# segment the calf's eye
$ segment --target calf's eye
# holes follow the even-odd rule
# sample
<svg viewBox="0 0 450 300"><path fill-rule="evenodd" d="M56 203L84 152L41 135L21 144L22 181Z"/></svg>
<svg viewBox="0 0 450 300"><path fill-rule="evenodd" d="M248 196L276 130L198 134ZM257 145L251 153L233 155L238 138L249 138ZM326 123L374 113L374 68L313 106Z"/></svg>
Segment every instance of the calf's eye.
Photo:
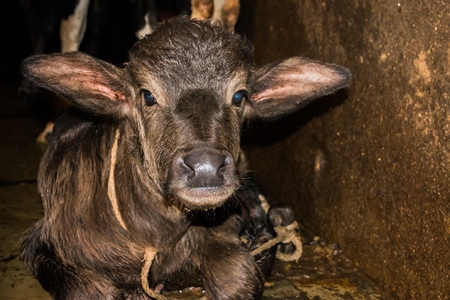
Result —
<svg viewBox="0 0 450 300"><path fill-rule="evenodd" d="M242 101L248 97L248 95L247 91L241 90L235 93L232 98L232 101L235 106L240 107L242 103Z"/></svg>
<svg viewBox="0 0 450 300"><path fill-rule="evenodd" d="M151 106L157 103L157 102L155 98L151 92L147 90L143 89L141 92L143 98L146 106Z"/></svg>

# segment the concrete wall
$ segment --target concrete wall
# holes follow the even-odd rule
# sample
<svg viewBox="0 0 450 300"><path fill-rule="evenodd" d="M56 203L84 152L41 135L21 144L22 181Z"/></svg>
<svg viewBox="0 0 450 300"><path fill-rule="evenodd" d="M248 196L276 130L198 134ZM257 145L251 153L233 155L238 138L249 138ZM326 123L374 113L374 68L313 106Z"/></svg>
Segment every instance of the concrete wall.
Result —
<svg viewBox="0 0 450 300"><path fill-rule="evenodd" d="M247 147L252 169L274 201L288 203L295 207L297 217L317 233L339 243L349 257L355 261L366 273L402 299L448 299L450 292L450 145L449 140L450 118L450 1L326 0L318 1L312 0L242 0L242 13L236 31L245 33L255 45L258 63L263 63L296 55L344 65L353 72L353 87L330 97L326 97L287 119L271 123L251 125L248 130L249 142ZM264 130L263 134L256 134L258 128Z"/></svg>

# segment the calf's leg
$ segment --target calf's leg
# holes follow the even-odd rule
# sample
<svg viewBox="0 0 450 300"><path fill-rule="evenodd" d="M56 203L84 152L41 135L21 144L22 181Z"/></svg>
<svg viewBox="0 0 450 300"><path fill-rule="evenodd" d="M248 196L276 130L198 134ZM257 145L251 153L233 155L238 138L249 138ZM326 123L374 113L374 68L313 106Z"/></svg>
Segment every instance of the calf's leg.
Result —
<svg viewBox="0 0 450 300"><path fill-rule="evenodd" d="M200 267L206 292L208 299L231 299L240 300L261 299L263 291L263 276L258 266L249 253L240 246L238 240L234 242L229 242L230 238L222 239L219 235L212 239L208 239L208 242L202 248L199 255L201 258Z"/></svg>
<svg viewBox="0 0 450 300"><path fill-rule="evenodd" d="M32 272L34 277L38 280L44 289L55 299L103 299L108 300L124 298L123 291L115 286L113 282L97 273L86 268L78 267L74 267L62 262L53 249L52 245L42 240L39 224L32 228L27 232L22 244L22 257ZM150 299L136 296L131 298L126 297L126 299ZM141 295L143 297L143 290Z"/></svg>

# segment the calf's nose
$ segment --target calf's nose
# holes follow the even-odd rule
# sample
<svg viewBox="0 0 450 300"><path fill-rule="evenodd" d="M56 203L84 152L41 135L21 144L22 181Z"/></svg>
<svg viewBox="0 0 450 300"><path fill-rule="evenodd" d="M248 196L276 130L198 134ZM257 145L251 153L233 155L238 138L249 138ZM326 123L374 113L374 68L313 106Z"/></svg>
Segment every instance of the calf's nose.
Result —
<svg viewBox="0 0 450 300"><path fill-rule="evenodd" d="M224 182L224 176L229 160L227 156L215 153L199 152L201 153L192 153L184 156L181 165L187 178L187 181L190 187L194 188L203 187L216 187L222 185Z"/></svg>

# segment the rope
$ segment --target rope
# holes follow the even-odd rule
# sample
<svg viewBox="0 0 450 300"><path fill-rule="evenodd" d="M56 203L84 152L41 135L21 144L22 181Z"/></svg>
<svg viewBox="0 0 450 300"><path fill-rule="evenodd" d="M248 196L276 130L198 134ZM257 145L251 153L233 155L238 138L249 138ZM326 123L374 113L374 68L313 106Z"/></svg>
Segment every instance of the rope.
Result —
<svg viewBox="0 0 450 300"><path fill-rule="evenodd" d="M297 261L301 256L303 251L301 239L296 233L296 229L298 229L298 223L295 221L286 226L277 226L273 228L277 234L277 236L255 249L250 253L253 257L264 251L278 244L284 244L293 243L296 249L292 254L287 254L277 251L276 256L279 259L285 261ZM144 265L141 272L141 282L144 290L147 295L157 300L168 300L170 299L149 288L148 277L149 271L153 261L157 253L157 250L146 246L144 254ZM199 300L205 300L207 297L203 297Z"/></svg>
<svg viewBox="0 0 450 300"><path fill-rule="evenodd" d="M119 223L123 229L128 230L123 220L119 210L116 192L115 187L115 183L114 174L117 156L118 141L120 137L120 130L116 129L115 137L111 152L111 160L110 171L108 181L108 196L110 200L114 213ZM147 295L157 300L168 300L168 298L160 294L153 290L149 288L148 277L149 271L157 252L154 248L146 247L144 251L144 265L141 271L141 283L142 287Z"/></svg>
<svg viewBox="0 0 450 300"><path fill-rule="evenodd" d="M277 226L273 228L277 234L277 236L255 249L250 253L252 256L256 256L263 251L269 249L278 244L284 244L293 243L296 249L292 254L287 254L277 251L276 256L279 259L285 261L297 261L301 256L303 251L301 239L296 233L296 229L298 229L298 223L295 221L286 226ZM170 299L149 288L148 277L149 271L153 261L158 251L150 247L146 247L144 254L144 265L141 272L141 282L144 290L147 295L157 300L168 300ZM206 299L204 296L200 299Z"/></svg>
<svg viewBox="0 0 450 300"><path fill-rule="evenodd" d="M170 299L166 297L161 294L160 294L153 290L149 287L148 278L149 271L153 261L157 253L157 250L150 247L146 247L145 249L144 256L144 265L141 272L141 281L142 287L147 295L157 300L166 300Z"/></svg>
<svg viewBox="0 0 450 300"><path fill-rule="evenodd" d="M111 156L110 169L108 181L108 196L110 200L114 213L119 223L123 229L128 230L123 220L119 210L116 192L115 185L115 181L114 176L117 157L118 141L120 137L120 130L116 129L115 137L111 152Z"/></svg>
<svg viewBox="0 0 450 300"><path fill-rule="evenodd" d="M288 254L282 253L277 251L276 257L284 261L297 261L301 256L303 251L302 244L300 237L296 234L296 230L298 227L298 223L295 221L290 224L286 226L278 226L274 227L275 232L277 233L277 237L272 239L255 249L251 253L252 256L256 256L263 251L271 248L276 245L281 243L284 244L293 243L296 249L292 254Z"/></svg>

